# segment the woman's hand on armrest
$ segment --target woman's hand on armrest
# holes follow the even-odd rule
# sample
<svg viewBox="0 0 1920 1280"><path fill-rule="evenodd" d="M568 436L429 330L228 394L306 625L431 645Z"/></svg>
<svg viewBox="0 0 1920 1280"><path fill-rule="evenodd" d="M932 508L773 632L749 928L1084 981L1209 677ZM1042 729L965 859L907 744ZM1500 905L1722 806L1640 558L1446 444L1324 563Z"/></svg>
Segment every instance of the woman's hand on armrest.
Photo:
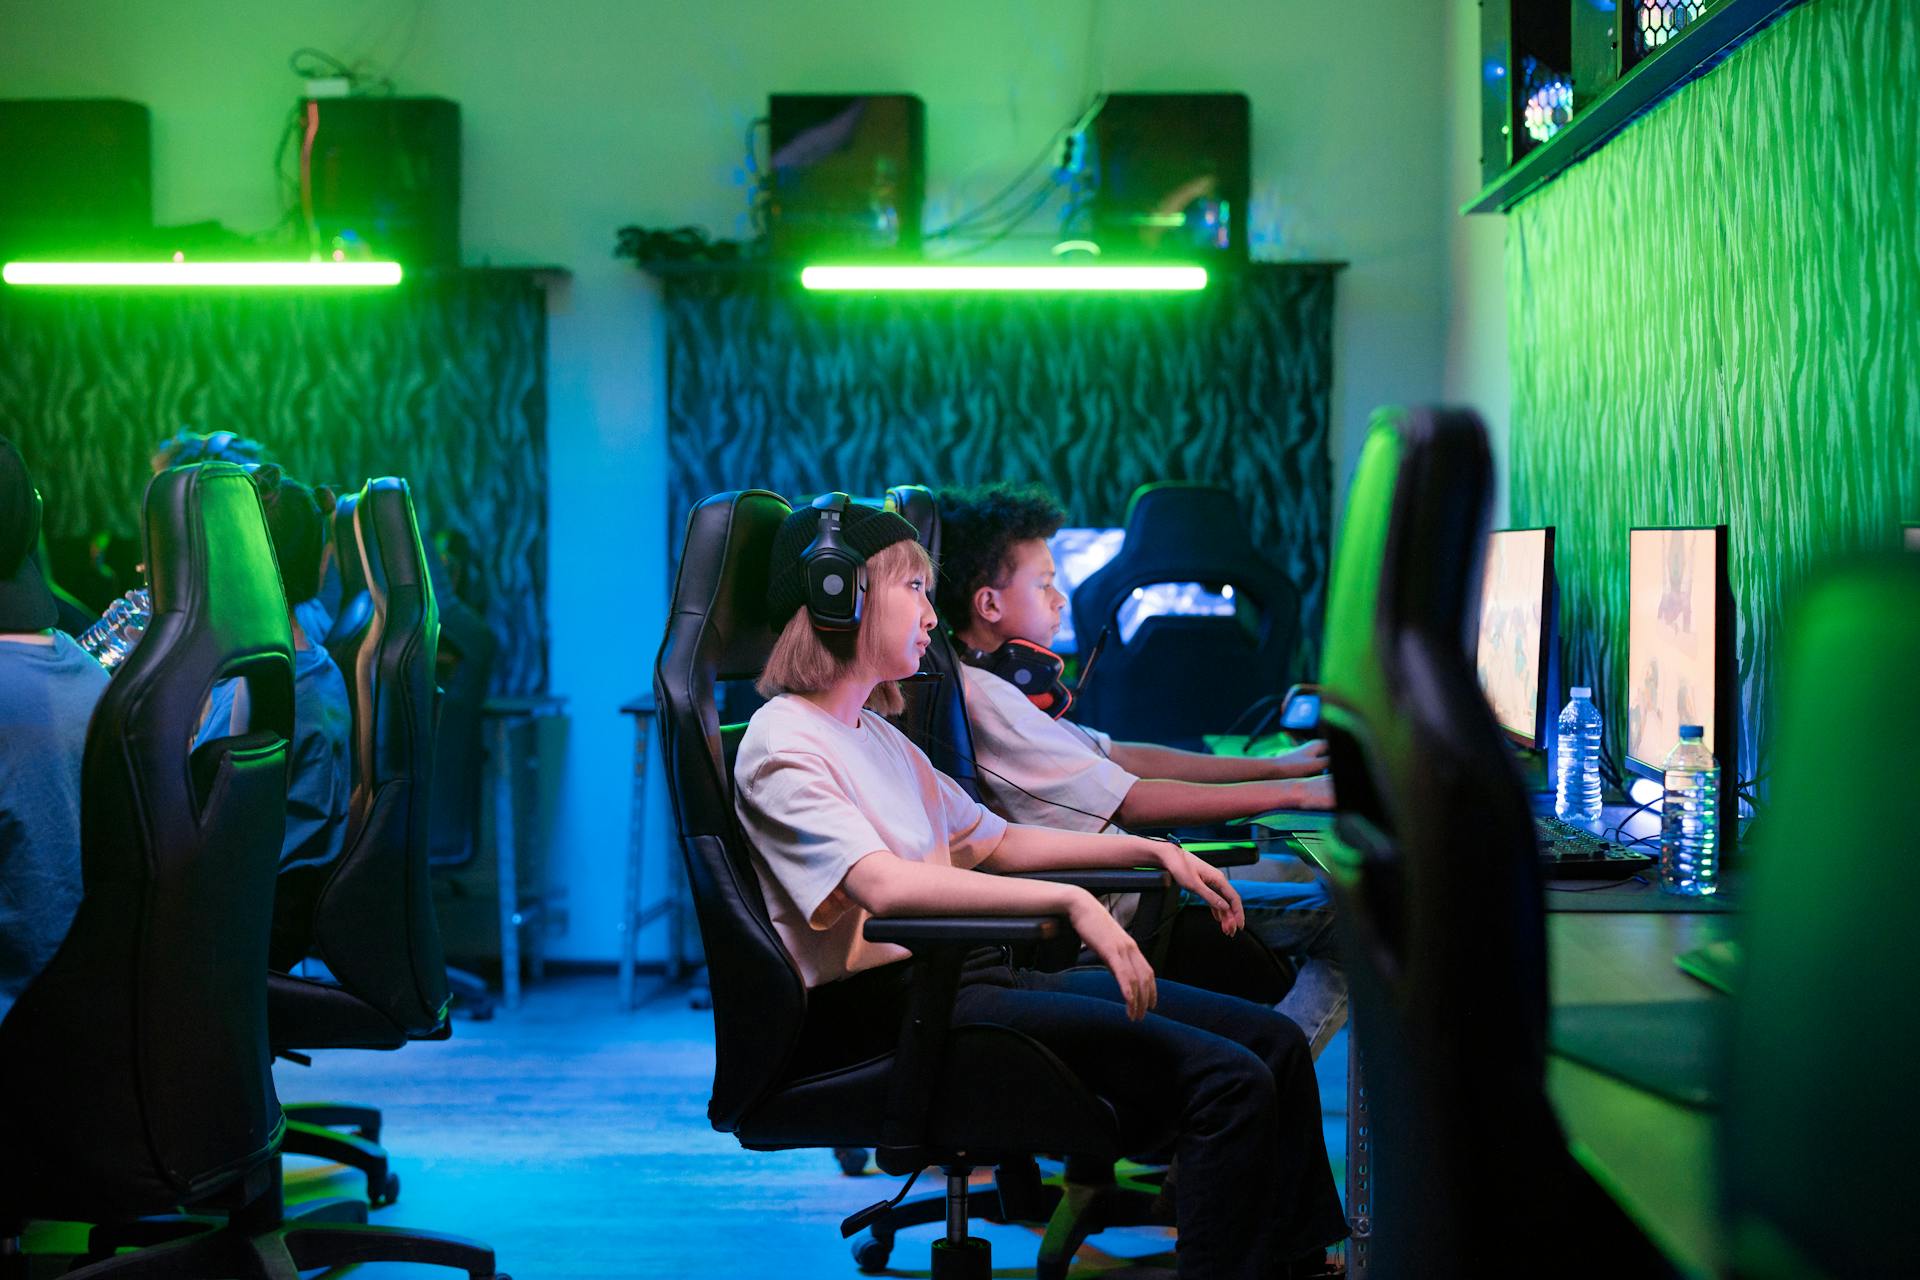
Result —
<svg viewBox="0 0 1920 1280"><path fill-rule="evenodd" d="M1236 890L1223 871L1189 852L1173 841L1147 841L1158 851L1156 859L1178 884L1204 901L1224 934L1232 937L1245 925L1244 907Z"/></svg>
<svg viewBox="0 0 1920 1280"><path fill-rule="evenodd" d="M1020 880L903 859L885 850L866 855L848 871L840 887L859 905L875 916L992 915L1065 915L1082 940L1112 972L1126 1000L1130 1019L1139 1020L1157 1001L1153 972L1135 941L1114 920L1101 903L1084 889L1042 881Z"/></svg>

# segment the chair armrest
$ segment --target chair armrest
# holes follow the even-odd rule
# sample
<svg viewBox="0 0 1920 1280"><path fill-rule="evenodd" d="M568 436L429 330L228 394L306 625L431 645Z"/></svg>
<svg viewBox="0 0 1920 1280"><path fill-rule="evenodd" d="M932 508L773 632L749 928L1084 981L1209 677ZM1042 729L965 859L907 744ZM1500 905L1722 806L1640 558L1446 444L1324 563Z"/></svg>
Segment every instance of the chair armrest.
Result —
<svg viewBox="0 0 1920 1280"><path fill-rule="evenodd" d="M1079 868L1010 873L1008 878L1034 880L1075 886L1095 894L1139 892L1149 893L1162 891L1171 885L1171 877L1164 871L1151 868Z"/></svg>
<svg viewBox="0 0 1920 1280"><path fill-rule="evenodd" d="M1259 846L1253 841L1215 841L1187 843L1183 846L1187 852L1218 868L1252 865L1260 860Z"/></svg>
<svg viewBox="0 0 1920 1280"><path fill-rule="evenodd" d="M882 1146L905 1149L924 1145L928 1118L944 1068L946 1048L962 964L969 952L987 945L1046 941L1069 927L1064 916L946 916L869 918L862 927L866 941L904 945L913 951L907 1001L900 1026L882 1121Z"/></svg>
<svg viewBox="0 0 1920 1280"><path fill-rule="evenodd" d="M863 926L863 937L870 942L899 944L907 947L950 944L968 947L1039 942L1057 937L1066 926L1065 917L1055 916L929 916L925 917L877 917L868 919Z"/></svg>

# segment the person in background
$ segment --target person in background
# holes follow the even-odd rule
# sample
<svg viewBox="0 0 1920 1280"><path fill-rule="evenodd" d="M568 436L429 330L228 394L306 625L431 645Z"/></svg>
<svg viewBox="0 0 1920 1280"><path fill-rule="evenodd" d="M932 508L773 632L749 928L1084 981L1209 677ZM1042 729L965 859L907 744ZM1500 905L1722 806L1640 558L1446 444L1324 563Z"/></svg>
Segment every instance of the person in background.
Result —
<svg viewBox="0 0 1920 1280"><path fill-rule="evenodd" d="M82 756L91 715L108 682L108 674L67 635L54 629L59 613L37 558L42 502L23 459L11 443L0 437L0 1021L53 956L70 927L82 895L80 833Z"/></svg>
<svg viewBox="0 0 1920 1280"><path fill-rule="evenodd" d="M1046 652L1059 628L1066 597L1054 586L1054 566L1048 540L1063 524L1065 512L1046 490L1001 484L940 493L943 561L937 603L963 661L961 672L981 787L991 808L1013 821L1087 831L1208 825L1280 809L1327 809L1334 799L1322 741L1270 758L1215 756L1144 743L1120 742L1042 707L1009 677L988 669L1003 646L1020 645ZM1273 952L1298 962L1298 978L1279 1008L1303 1028L1317 1056L1347 1019L1347 984L1338 953L1331 896L1299 868L1295 880L1238 880L1249 930ZM1114 903L1125 923L1137 903L1130 895ZM1193 911L1197 900L1187 895L1184 909Z"/></svg>
<svg viewBox="0 0 1920 1280"><path fill-rule="evenodd" d="M284 970L304 957L312 908L327 871L343 849L352 781L350 758L352 714L344 679L320 639L307 634L298 608L318 592L324 539L322 507L313 490L267 463L254 471L286 599L294 654L294 722L289 754L287 816L275 910L273 964ZM247 730L245 688L236 680L215 686L199 741Z"/></svg>

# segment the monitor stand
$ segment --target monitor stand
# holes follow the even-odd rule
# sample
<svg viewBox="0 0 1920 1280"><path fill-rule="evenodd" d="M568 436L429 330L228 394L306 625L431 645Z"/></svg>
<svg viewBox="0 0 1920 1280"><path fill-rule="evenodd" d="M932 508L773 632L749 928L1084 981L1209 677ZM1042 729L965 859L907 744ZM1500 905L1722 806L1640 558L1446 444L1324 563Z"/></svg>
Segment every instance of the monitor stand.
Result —
<svg viewBox="0 0 1920 1280"><path fill-rule="evenodd" d="M1513 755L1525 788L1529 793L1536 794L1550 793L1554 790L1552 769L1547 752L1538 749L1513 747Z"/></svg>
<svg viewBox="0 0 1920 1280"><path fill-rule="evenodd" d="M1549 751L1514 746L1511 751L1522 779L1524 788L1530 795L1551 797L1555 790L1552 755ZM1625 804L1631 802L1619 788L1603 781L1602 799L1604 804Z"/></svg>

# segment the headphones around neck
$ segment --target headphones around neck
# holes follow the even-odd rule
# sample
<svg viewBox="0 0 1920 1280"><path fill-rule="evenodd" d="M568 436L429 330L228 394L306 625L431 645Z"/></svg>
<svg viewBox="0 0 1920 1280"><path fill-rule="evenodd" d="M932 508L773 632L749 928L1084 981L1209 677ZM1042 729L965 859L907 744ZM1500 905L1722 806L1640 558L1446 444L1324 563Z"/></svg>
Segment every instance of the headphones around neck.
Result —
<svg viewBox="0 0 1920 1280"><path fill-rule="evenodd" d="M1061 678L1064 668L1064 659L1046 647L1015 637L991 652L967 647L961 650L962 661L1009 681L1038 708L1054 719L1060 719L1073 704L1074 694Z"/></svg>
<svg viewBox="0 0 1920 1280"><path fill-rule="evenodd" d="M806 594L806 607L812 626L818 631L845 632L856 630L861 619L868 586L865 558L847 546L843 539L842 520L852 501L846 493L836 492L818 496L810 505L821 513L813 539L801 555Z"/></svg>

